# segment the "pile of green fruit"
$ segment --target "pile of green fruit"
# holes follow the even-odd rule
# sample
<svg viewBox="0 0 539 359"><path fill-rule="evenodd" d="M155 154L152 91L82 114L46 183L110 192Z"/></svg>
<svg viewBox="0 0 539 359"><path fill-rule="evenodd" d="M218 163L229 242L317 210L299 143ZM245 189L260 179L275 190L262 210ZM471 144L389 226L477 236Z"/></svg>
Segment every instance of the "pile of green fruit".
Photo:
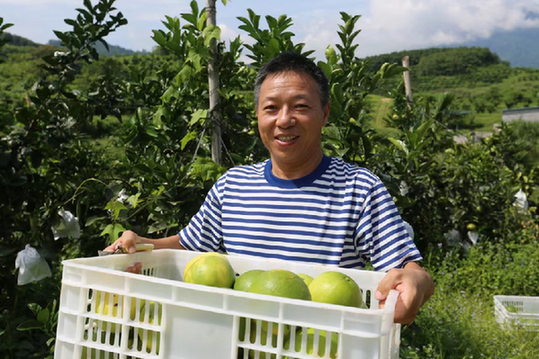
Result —
<svg viewBox="0 0 539 359"><path fill-rule="evenodd" d="M300 273L296 274L290 271L281 269L264 270L256 269L250 270L236 277L235 272L226 256L216 253L203 253L192 259L184 269L184 282L226 288L253 293L339 305L361 308L363 303L361 290L357 283L349 276L337 271L330 271L322 273L314 278L306 274ZM295 333L291 333L291 327L287 325L282 325L283 345L284 349L300 352L303 342L303 336L307 335L305 351L309 354L315 353L320 356L324 356L326 351L326 332L322 330L317 332L312 328L295 328ZM256 343L257 326L260 326L260 338L259 343L264 346L268 345L268 338L271 338L271 345L276 348L279 335L279 324L245 318L240 318L239 327L239 342ZM329 353L331 358L335 358L337 353L339 338L337 333L331 333ZM276 357L274 355L261 352L258 357L263 359ZM318 349L314 349L315 336L318 335ZM243 348L240 348L238 358L244 358ZM292 335L294 335L294 348L290 348ZM249 358L253 355L253 350L249 350Z"/></svg>

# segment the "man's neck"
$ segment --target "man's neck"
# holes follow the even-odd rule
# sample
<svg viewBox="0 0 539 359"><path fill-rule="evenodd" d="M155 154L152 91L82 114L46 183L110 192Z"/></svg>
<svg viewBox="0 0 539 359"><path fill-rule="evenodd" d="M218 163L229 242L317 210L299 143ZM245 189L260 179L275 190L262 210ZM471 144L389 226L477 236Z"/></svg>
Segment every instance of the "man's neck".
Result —
<svg viewBox="0 0 539 359"><path fill-rule="evenodd" d="M291 180L300 178L306 176L315 171L322 161L323 157L322 150L317 154L311 155L307 160L300 163L289 163L278 160L272 156L272 174L279 178Z"/></svg>

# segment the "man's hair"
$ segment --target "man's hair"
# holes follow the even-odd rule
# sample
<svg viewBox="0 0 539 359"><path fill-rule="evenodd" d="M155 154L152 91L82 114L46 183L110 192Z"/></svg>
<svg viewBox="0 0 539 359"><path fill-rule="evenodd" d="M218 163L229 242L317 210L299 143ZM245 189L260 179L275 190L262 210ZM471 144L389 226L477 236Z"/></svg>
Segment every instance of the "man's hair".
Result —
<svg viewBox="0 0 539 359"><path fill-rule="evenodd" d="M268 76L289 72L296 73L304 73L310 76L315 82L321 99L322 107L324 107L329 101L329 82L325 74L321 68L316 65L313 61L298 53L289 51L280 54L274 57L260 68L255 81L255 104L258 106L260 91L262 84Z"/></svg>

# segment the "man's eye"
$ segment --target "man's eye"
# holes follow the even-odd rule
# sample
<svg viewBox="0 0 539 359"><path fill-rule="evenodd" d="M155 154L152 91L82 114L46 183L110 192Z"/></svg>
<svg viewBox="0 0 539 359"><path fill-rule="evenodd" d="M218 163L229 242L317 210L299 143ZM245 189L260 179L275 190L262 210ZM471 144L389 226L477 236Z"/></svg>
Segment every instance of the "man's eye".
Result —
<svg viewBox="0 0 539 359"><path fill-rule="evenodd" d="M276 106L272 105L268 105L267 107L266 105L264 109L267 110L272 111L270 110L275 110L276 108Z"/></svg>
<svg viewBox="0 0 539 359"><path fill-rule="evenodd" d="M305 104L298 104L297 103L296 108L308 108L309 106Z"/></svg>

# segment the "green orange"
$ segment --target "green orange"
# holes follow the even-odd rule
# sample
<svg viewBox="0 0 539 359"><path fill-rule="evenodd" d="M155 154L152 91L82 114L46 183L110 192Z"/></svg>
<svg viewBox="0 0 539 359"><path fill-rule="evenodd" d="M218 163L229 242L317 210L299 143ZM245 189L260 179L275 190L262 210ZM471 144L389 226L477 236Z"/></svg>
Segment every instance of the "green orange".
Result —
<svg viewBox="0 0 539 359"><path fill-rule="evenodd" d="M184 282L188 283L199 284L216 287L232 288L235 280L235 273L230 263L226 257L221 254L213 252L210 252L201 254L189 261L184 270Z"/></svg>
<svg viewBox="0 0 539 359"><path fill-rule="evenodd" d="M324 303L356 307L360 307L362 303L362 296L360 288L356 282L349 276L343 273L335 271L330 271L321 274L314 278L309 287L311 295L313 301Z"/></svg>
<svg viewBox="0 0 539 359"><path fill-rule="evenodd" d="M234 290L236 290L248 292L251 286L254 281L260 274L264 272L263 270L255 269L246 272L237 277L234 284Z"/></svg>
<svg viewBox="0 0 539 359"><path fill-rule="evenodd" d="M303 273L298 273L298 276L303 279L305 283L309 286L313 279L311 276Z"/></svg>
<svg viewBox="0 0 539 359"><path fill-rule="evenodd" d="M253 282L248 292L288 298L306 300L311 300L311 295L308 287L300 277L291 271L279 269L275 269L266 271L258 275Z"/></svg>
<svg viewBox="0 0 539 359"><path fill-rule="evenodd" d="M318 347L316 351L314 349L314 344L315 332L313 328L309 328L306 333L307 334L306 347L306 353L311 354L315 353L316 357L326 357L326 338L327 334L326 331L320 330L318 340ZM337 333L332 333L330 343L330 358L335 359L337 355L339 338ZM295 346L294 350L297 352L301 351L303 343L302 341L304 333L303 331L297 331L295 337ZM290 344L286 343L284 346L285 349L289 349Z"/></svg>

